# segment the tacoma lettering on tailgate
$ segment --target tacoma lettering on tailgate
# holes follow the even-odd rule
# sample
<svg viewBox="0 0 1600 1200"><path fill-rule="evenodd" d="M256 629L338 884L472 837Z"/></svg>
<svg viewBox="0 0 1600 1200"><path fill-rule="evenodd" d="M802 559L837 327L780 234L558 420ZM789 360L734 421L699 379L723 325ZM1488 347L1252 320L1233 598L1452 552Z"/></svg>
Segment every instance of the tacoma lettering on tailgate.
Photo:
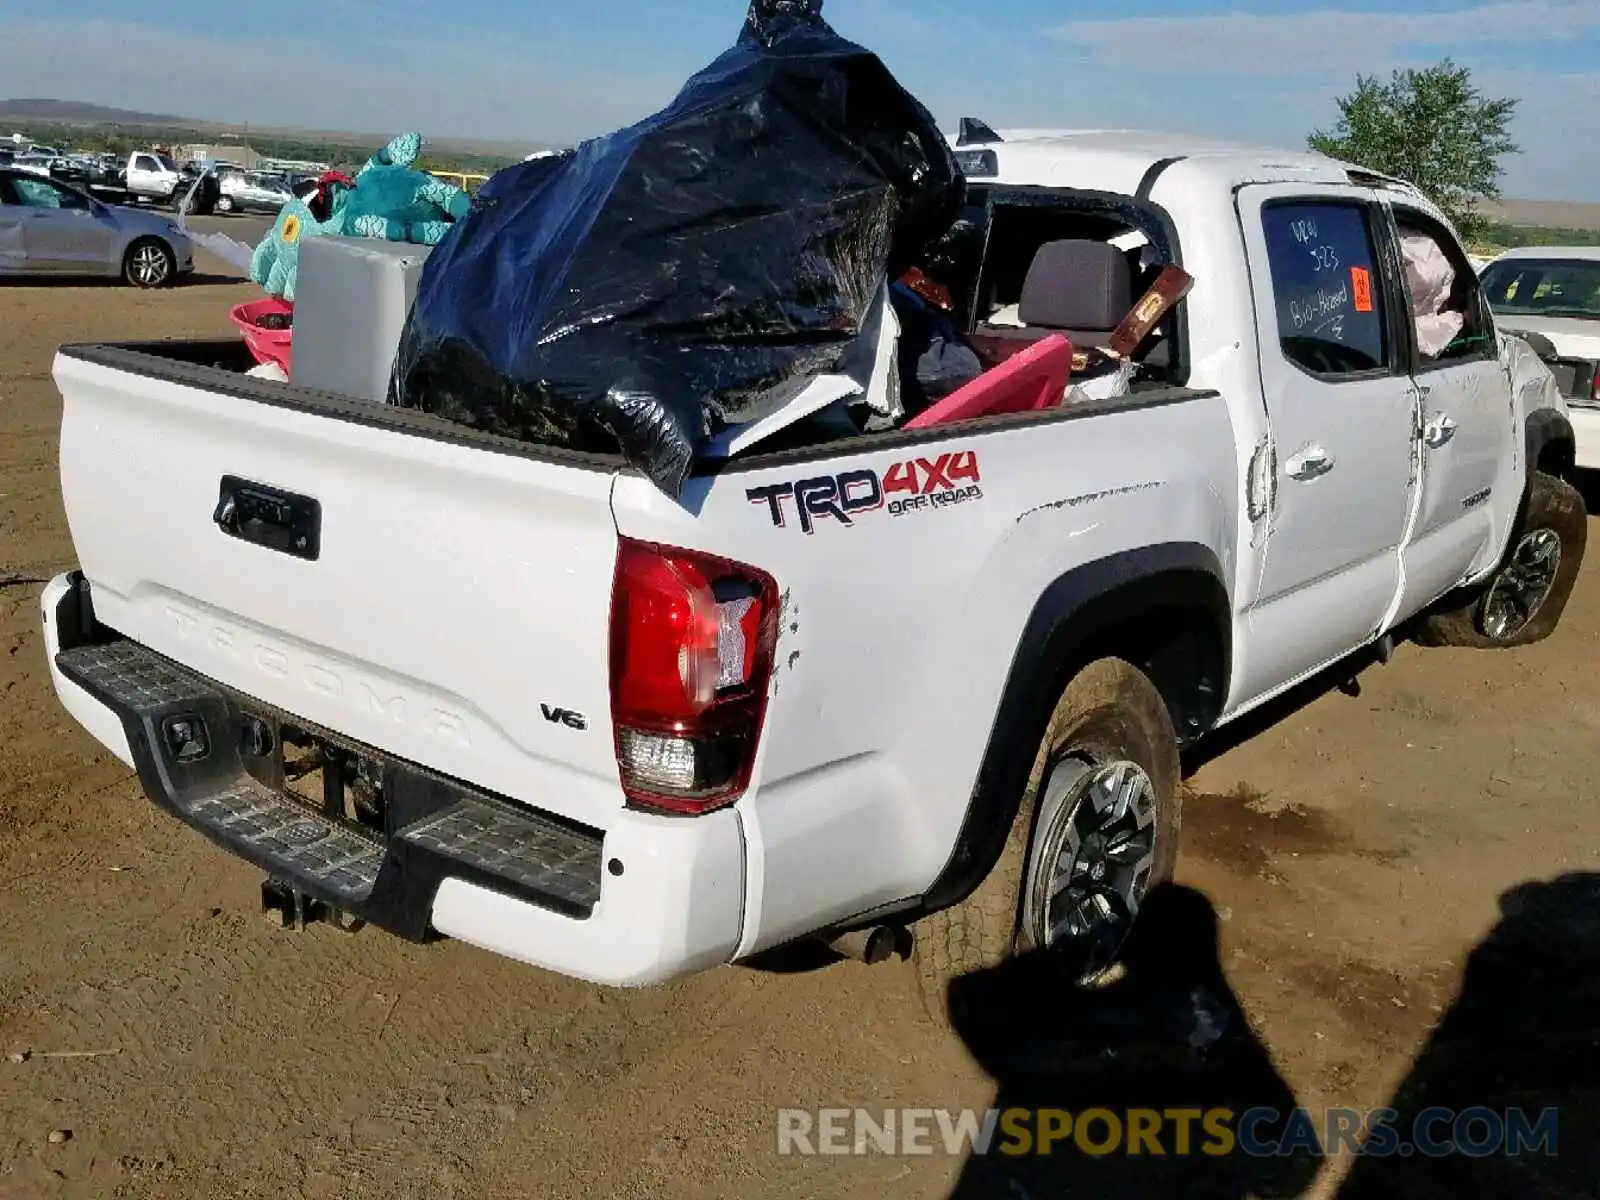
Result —
<svg viewBox="0 0 1600 1200"><path fill-rule="evenodd" d="M164 609L169 623L179 640L201 649L214 660L227 661L241 670L295 685L305 691L341 704L348 711L416 730L437 741L469 749L472 745L467 718L403 687L346 665L338 669L327 661L316 661L305 649L277 644L247 629L169 602ZM252 691L247 683L241 690Z"/></svg>
<svg viewBox="0 0 1600 1200"><path fill-rule="evenodd" d="M880 476L876 471L865 469L748 489L747 498L752 505L765 505L774 527L786 527L791 505L803 533L814 535L819 523L828 519L850 528L865 514L885 510L895 517L982 499L981 474L977 454L971 450L897 463Z"/></svg>

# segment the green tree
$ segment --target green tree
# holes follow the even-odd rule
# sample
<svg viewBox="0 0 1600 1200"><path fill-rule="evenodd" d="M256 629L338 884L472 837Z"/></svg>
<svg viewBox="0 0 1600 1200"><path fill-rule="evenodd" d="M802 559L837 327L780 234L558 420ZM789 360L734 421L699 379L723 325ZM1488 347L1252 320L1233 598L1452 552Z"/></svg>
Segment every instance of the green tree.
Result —
<svg viewBox="0 0 1600 1200"><path fill-rule="evenodd" d="M1465 238L1480 236L1490 222L1477 208L1482 199L1499 199L1500 157L1520 150L1507 130L1519 101L1487 98L1472 84L1470 70L1447 59L1432 68L1395 71L1387 84L1375 77L1359 76L1355 92L1337 101L1341 116L1332 132L1317 130L1307 139L1312 149L1413 183L1450 217Z"/></svg>

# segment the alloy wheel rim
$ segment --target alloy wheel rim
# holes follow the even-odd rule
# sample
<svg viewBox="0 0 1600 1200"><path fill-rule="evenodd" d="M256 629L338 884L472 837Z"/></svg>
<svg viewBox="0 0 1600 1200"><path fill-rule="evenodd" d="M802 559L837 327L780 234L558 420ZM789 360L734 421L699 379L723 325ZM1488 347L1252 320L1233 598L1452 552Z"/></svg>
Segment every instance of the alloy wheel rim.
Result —
<svg viewBox="0 0 1600 1200"><path fill-rule="evenodd" d="M1088 978L1112 967L1147 892L1156 859L1156 797L1154 784L1143 767L1127 759L1098 763L1081 756L1069 756L1056 763L1045 785L1041 813L1044 817L1024 912L1025 932L1035 947L1074 946L1082 958L1082 974Z"/></svg>
<svg viewBox="0 0 1600 1200"><path fill-rule="evenodd" d="M167 274L166 256L158 247L151 245L143 246L136 254L134 263L135 273L141 283L152 285L162 282Z"/></svg>
<svg viewBox="0 0 1600 1200"><path fill-rule="evenodd" d="M1526 629L1548 600L1561 564L1562 548L1559 535L1549 529L1539 529L1526 534L1519 543L1506 566L1499 572L1483 603L1483 628L1486 635L1497 640L1513 638Z"/></svg>

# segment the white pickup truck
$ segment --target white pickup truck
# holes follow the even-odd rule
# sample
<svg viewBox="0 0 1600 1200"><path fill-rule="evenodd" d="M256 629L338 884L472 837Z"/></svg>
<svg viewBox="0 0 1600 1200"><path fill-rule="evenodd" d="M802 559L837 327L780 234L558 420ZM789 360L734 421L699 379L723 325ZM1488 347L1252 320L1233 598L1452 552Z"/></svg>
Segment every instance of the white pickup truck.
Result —
<svg viewBox="0 0 1600 1200"><path fill-rule="evenodd" d="M155 151L139 151L129 155L125 170L124 187L133 202L151 202L161 204L174 204L180 197L180 188L185 182L177 164L166 154Z"/></svg>
<svg viewBox="0 0 1600 1200"><path fill-rule="evenodd" d="M53 580L42 596L47 648L61 702L138 775L155 803L268 874L273 893L420 939L443 934L564 974L615 985L646 985L812 936L870 949L908 930L931 997L949 975L1031 946L1056 945L1088 974L1110 964L1147 888L1172 872L1179 824L1180 750L1322 669L1419 626L1432 641L1503 647L1539 639L1557 623L1585 548L1583 501L1561 477L1573 461L1572 427L1512 344L1499 340L1463 251L1434 208L1408 188L1320 157L1131 134L1017 134L959 145L988 243L982 274L962 303L976 344L1066 334L1079 346L1103 342L1137 298L1141 272L1177 261L1199 282L1137 353L1141 369L1127 394L915 432L894 430L704 464L676 503L618 459L502 440L435 417L247 377L241 345L174 342L63 347L53 370L64 400L61 483L81 571ZM1398 229L1427 231L1457 264L1461 336L1431 359L1416 348Z"/></svg>

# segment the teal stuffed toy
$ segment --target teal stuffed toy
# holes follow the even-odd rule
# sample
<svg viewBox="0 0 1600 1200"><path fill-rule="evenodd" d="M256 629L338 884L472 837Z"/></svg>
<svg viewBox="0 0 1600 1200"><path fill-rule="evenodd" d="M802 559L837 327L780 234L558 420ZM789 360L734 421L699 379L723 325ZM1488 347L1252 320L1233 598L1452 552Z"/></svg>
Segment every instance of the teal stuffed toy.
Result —
<svg viewBox="0 0 1600 1200"><path fill-rule="evenodd" d="M467 192L412 167L423 145L420 133L407 133L397 137L364 164L351 189L334 183L329 218L319 222L306 202L296 198L284 206L270 232L252 253L250 277L272 295L293 303L298 269L299 247L304 238L318 236L360 237L435 246L472 205Z"/></svg>

